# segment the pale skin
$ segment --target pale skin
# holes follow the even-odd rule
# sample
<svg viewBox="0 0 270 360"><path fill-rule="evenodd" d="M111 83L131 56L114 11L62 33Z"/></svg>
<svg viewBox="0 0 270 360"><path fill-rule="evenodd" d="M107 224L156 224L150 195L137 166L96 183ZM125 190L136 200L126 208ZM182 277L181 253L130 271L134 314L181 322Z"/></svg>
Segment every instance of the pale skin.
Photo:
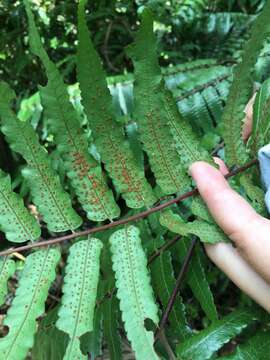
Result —
<svg viewBox="0 0 270 360"><path fill-rule="evenodd" d="M235 284L269 312L270 312L270 221L256 213L249 203L230 187L224 176L228 170L220 159L215 159L219 166L220 170L215 169L214 167L204 162L196 162L191 165L190 172L197 185L200 194L207 206L214 219L232 241L232 244L222 242L212 245L205 245L206 252L210 258Z"/></svg>

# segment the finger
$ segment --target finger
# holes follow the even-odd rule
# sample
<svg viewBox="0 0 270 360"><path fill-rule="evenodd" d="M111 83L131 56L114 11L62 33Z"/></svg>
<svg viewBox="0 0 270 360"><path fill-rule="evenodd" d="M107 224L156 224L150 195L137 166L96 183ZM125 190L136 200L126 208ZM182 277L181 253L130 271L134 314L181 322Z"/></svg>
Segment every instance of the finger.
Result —
<svg viewBox="0 0 270 360"><path fill-rule="evenodd" d="M255 271L253 269L250 264L241 257L237 251L231 244L221 242L213 245L205 245L206 251L208 256L233 282L237 286L255 301L259 304L266 310L270 313L270 285Z"/></svg>
<svg viewBox="0 0 270 360"><path fill-rule="evenodd" d="M245 257L266 280L270 282L270 221L258 215L252 207L236 192L232 190L220 171L208 164L203 162L196 162L190 167L190 172L197 184L199 192L206 203L214 219L223 230L236 244L239 249Z"/></svg>
<svg viewBox="0 0 270 360"><path fill-rule="evenodd" d="M229 172L229 171L225 163L221 159L217 157L213 157L214 161L219 167L219 171L224 175L228 174Z"/></svg>

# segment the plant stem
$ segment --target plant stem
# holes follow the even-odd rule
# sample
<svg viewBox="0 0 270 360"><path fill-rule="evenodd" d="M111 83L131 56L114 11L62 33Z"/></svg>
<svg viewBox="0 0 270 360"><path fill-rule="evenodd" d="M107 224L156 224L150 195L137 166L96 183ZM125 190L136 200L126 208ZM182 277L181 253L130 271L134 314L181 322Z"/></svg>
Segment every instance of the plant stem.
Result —
<svg viewBox="0 0 270 360"><path fill-rule="evenodd" d="M123 218L119 220L112 222L108 224L88 229L59 237L49 239L38 242L31 243L26 245L8 249L0 252L0 256L4 256L9 255L16 251L19 252L35 248L47 246L57 244L62 242L68 240L107 230L114 227L136 221L146 217L153 213L160 211L176 203L178 203L190 197L198 194L198 189L194 187L194 189L176 197L168 201L156 206L134 215L129 217ZM255 159L246 164L232 171L225 176L225 178L229 178L243 172L249 168L257 164L259 160Z"/></svg>
<svg viewBox="0 0 270 360"><path fill-rule="evenodd" d="M197 237L193 236L191 242L190 246L186 255L182 266L179 273L178 277L177 277L175 286L170 297L167 305L163 314L160 322L155 334L155 339L156 341L159 336L160 332L162 332L167 322L172 309L175 302L181 285L185 275L187 271L194 252L195 246L197 242Z"/></svg>

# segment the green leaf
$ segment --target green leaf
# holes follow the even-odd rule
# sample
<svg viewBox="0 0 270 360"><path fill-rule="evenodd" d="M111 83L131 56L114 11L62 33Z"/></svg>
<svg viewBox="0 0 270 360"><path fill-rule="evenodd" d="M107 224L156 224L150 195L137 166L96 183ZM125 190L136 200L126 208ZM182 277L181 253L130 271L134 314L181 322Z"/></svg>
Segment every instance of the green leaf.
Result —
<svg viewBox="0 0 270 360"><path fill-rule="evenodd" d="M2 305L4 303L6 295L8 291L7 284L7 282L10 277L15 271L15 262L9 258L7 257L4 257L0 258L0 305Z"/></svg>
<svg viewBox="0 0 270 360"><path fill-rule="evenodd" d="M15 296L11 306L8 311L3 324L9 327L8 335L0 340L0 348L1 356L8 360L24 360L29 350L33 345L34 341L34 335L37 329L36 319L43 314L45 308L44 304L47 297L49 288L55 277L55 268L60 258L60 253L58 248L49 248L40 250L29 255L26 259L25 266L23 270Z"/></svg>
<svg viewBox="0 0 270 360"><path fill-rule="evenodd" d="M204 267L201 260L201 253L197 245L193 254L187 275L186 276L187 282L192 291L193 294L200 304L203 310L207 316L212 322L218 319L217 310L214 301L213 295L209 286L208 280L207 280ZM174 254L178 261L179 257L182 263L188 251L190 243L190 239L186 238L182 238L175 246L176 251Z"/></svg>
<svg viewBox="0 0 270 360"><path fill-rule="evenodd" d="M58 328L68 334L70 339L65 355L64 359L87 359L81 353L79 340L81 336L93 330L93 322L95 303L97 292L97 288L99 276L99 260L102 244L100 240L93 238L89 238L75 243L70 248L64 281L62 303L58 315L59 317L56 324Z"/></svg>
<svg viewBox="0 0 270 360"><path fill-rule="evenodd" d="M57 320L57 313L59 306L56 306L53 310L49 310L47 314L41 321L38 326L38 330L35 336L34 345L31 353L33 360L49 360L47 359L56 360L63 360L64 355L69 342L68 335L58 329L55 324Z"/></svg>
<svg viewBox="0 0 270 360"><path fill-rule="evenodd" d="M229 166L236 165L241 165L247 161L247 156L245 146L242 139L242 121L245 117L244 110L249 99L252 95L253 87L253 74L255 65L259 54L270 33L270 25L269 21L270 15L270 2L267 1L262 11L253 24L250 40L246 44L243 51L242 60L234 69L233 80L226 106L223 114L225 147L226 151L226 161Z"/></svg>
<svg viewBox="0 0 270 360"><path fill-rule="evenodd" d="M222 320L218 320L208 327L197 334L183 341L177 348L177 354L181 359L194 360L205 360L210 359L213 354L226 343L240 333L245 328L256 319L254 312L245 310L237 310L226 316Z"/></svg>
<svg viewBox="0 0 270 360"><path fill-rule="evenodd" d="M49 124L59 151L64 161L66 172L71 181L72 186L82 206L90 220L101 221L108 219L112 219L119 216L120 210L114 201L112 192L108 187L104 178L100 164L90 155L88 148L88 139L81 127L75 110L70 102L67 88L55 64L50 61L41 42L28 1L25 1L29 24L30 44L33 53L40 58L45 68L48 79L47 87L40 87L41 102L49 119Z"/></svg>
<svg viewBox="0 0 270 360"><path fill-rule="evenodd" d="M164 81L158 63L156 51L156 40L153 31L153 20L151 15L146 9L143 13L142 22L139 31L137 32L134 44L128 48L128 54L132 59L135 68L134 99L134 115L138 124L138 128L141 140L149 158L150 164L155 176L157 183L161 188L165 194L169 194L186 190L189 185L189 181L182 166L178 155L173 143L173 138L168 125L169 120L167 111L163 104L166 96L164 85Z"/></svg>
<svg viewBox="0 0 270 360"><path fill-rule="evenodd" d="M115 296L112 296L104 301L102 305L103 309L103 327L104 335L106 342L108 346L110 357L111 360L121 360L122 358L121 346L120 339L118 331L118 308L119 310L118 302Z"/></svg>
<svg viewBox="0 0 270 360"><path fill-rule="evenodd" d="M106 82L105 72L102 68L100 59L92 44L84 15L84 9L86 0L80 0L78 11L78 35L79 39L78 58L77 68L82 98L82 102L94 137L95 144L107 171L110 175L118 192L122 194L129 207L134 208L149 207L156 201L151 188L144 175L144 170L139 166L127 140L124 135L123 129L121 125L115 121L113 112L112 101Z"/></svg>
<svg viewBox="0 0 270 360"><path fill-rule="evenodd" d="M13 112L10 108L10 102L14 99L15 95L6 83L0 83L0 103L1 129L10 145L12 150L22 155L27 162L28 166L23 169L22 173L28 182L31 193L33 197L33 202L37 205L38 209L43 216L44 220L47 224L50 231L60 232L76 228L80 226L82 221L73 209L71 205L71 201L69 196L62 188L59 178L53 169L47 151L40 144L36 133L29 122L23 122L18 120Z"/></svg>
<svg viewBox="0 0 270 360"><path fill-rule="evenodd" d="M116 278L117 296L120 301L120 308L122 313L122 317L128 338L131 342L132 348L135 352L136 358L143 360L158 359L153 347L154 343L154 339L153 332L146 330L144 325L145 319L151 319L156 325L158 322L158 309L154 299L149 276L147 269L147 260L141 245L141 240L139 234L139 230L134 226L128 226L115 232L110 238L113 266Z"/></svg>
<svg viewBox="0 0 270 360"><path fill-rule="evenodd" d="M170 210L167 210L161 213L160 219L160 223L171 231L180 235L185 236L192 234L198 236L202 242L209 243L216 243L222 241L228 241L227 237L218 227L203 220L195 220L191 222L185 222L179 215L174 213Z"/></svg>
<svg viewBox="0 0 270 360"><path fill-rule="evenodd" d="M232 355L224 356L218 359L225 360L266 360L267 354L270 354L270 330L266 331L258 331L255 335L251 337L243 344L237 346L236 350Z"/></svg>
<svg viewBox="0 0 270 360"><path fill-rule="evenodd" d="M155 293L159 298L161 302L164 309L167 305L170 297L172 293L175 286L175 278L172 263L171 255L169 251L167 251L160 254L154 261L150 266L151 272L151 277ZM190 334L190 330L187 324L186 316L185 311L185 307L180 296L177 297L168 320L169 320L169 329L173 329L174 334L177 340L185 338ZM153 250L157 250L157 244L162 245L164 244L164 240L158 242L157 239L153 239L154 246Z"/></svg>
<svg viewBox="0 0 270 360"><path fill-rule="evenodd" d="M269 110L270 108L270 79L267 79L263 84L256 96L255 101L253 107L253 113L252 132L247 144L253 156L256 156L259 149L265 144L269 143L270 137L270 124L269 120L270 114Z"/></svg>
<svg viewBox="0 0 270 360"><path fill-rule="evenodd" d="M0 169L0 226L1 230L5 233L7 239L10 241L19 243L20 242L24 242L28 240L34 240L40 237L41 231L38 224L36 219L30 214L24 206L23 199L19 195L12 191L11 182L10 176L6 174Z"/></svg>

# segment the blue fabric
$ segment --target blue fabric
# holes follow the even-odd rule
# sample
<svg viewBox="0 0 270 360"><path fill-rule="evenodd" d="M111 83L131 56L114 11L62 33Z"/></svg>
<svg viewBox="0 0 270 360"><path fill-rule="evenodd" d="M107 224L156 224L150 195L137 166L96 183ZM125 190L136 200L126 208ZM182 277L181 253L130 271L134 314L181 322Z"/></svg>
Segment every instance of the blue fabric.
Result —
<svg viewBox="0 0 270 360"><path fill-rule="evenodd" d="M260 149L258 153L258 157L261 175L261 177L262 183L266 191L265 196L265 203L269 213L270 211L270 144L268 144Z"/></svg>

